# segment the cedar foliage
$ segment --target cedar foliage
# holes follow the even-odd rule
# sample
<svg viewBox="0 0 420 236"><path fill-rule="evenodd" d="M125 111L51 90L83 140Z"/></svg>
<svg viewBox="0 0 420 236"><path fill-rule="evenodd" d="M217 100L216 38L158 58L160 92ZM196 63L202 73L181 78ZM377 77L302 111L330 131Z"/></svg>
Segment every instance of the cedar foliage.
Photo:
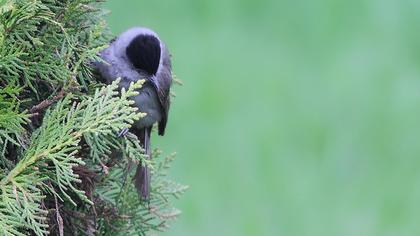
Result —
<svg viewBox="0 0 420 236"><path fill-rule="evenodd" d="M98 82L90 63L97 59L97 53L106 46L110 36L103 18L104 14L99 0L0 0L0 235L144 235L150 231L162 231L168 227L168 222L176 217L180 212L169 203L172 197L178 198L188 187L166 179L166 172L175 154L163 158L160 150L154 150L152 162L145 160L137 138L129 133L123 137L117 137L120 131L145 115L136 109L128 98L137 94L136 90L142 86L143 81L132 84L129 89L119 92L117 82L106 86ZM153 169L151 202L141 202L132 183L135 163L140 161Z"/></svg>

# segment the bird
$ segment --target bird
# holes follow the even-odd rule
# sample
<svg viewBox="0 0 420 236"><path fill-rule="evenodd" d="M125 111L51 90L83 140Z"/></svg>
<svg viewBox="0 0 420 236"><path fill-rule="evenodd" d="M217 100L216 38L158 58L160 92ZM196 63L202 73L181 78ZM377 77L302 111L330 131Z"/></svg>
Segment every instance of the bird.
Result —
<svg viewBox="0 0 420 236"><path fill-rule="evenodd" d="M94 65L102 80L109 84L120 77L119 88L127 89L132 81L133 82L144 79L145 81L137 96L131 98L140 111L146 113L146 116L135 122L129 130L138 137L140 144L145 151L146 158L151 159L151 148L150 137L153 125L158 122L158 135L163 136L167 125L170 102L170 89L172 82L172 71L171 56L167 47L154 31L145 27L134 27L127 30L111 41L108 47L102 50L99 55L102 60L96 61ZM134 184L141 199L147 201L150 197L150 182L151 176L149 166L139 163L134 176ZM124 133L128 130L124 130L120 133Z"/></svg>

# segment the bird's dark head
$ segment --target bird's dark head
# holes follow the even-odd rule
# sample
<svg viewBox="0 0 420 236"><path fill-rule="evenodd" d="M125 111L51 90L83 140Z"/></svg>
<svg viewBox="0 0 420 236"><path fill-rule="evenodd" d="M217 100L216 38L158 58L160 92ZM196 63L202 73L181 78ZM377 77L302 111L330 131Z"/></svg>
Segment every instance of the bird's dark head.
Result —
<svg viewBox="0 0 420 236"><path fill-rule="evenodd" d="M144 71L151 75L155 75L158 69L160 61L161 53L161 49L160 40L156 37L152 35L146 34L140 34L134 38L129 44L126 49L126 54L128 58L135 68L139 70Z"/></svg>

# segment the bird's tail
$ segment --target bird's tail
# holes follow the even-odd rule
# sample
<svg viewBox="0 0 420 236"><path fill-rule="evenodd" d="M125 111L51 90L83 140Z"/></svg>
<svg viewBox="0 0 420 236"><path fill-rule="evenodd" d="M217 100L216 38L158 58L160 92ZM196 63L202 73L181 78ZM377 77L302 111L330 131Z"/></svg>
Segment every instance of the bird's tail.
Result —
<svg viewBox="0 0 420 236"><path fill-rule="evenodd" d="M145 201L148 201L150 196L150 171L149 167L146 166L148 165L142 165L142 163L139 163L137 167L136 172L134 178L134 183L137 190L140 198ZM136 134L140 141L141 146L145 149L146 158L149 159L151 158L150 143L150 139L151 127L147 128L144 128L137 131Z"/></svg>

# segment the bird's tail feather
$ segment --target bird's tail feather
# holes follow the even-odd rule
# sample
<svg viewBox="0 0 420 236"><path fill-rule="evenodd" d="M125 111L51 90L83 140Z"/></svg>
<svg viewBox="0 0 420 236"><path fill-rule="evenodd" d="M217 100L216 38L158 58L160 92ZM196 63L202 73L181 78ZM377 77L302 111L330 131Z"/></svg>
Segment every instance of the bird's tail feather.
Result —
<svg viewBox="0 0 420 236"><path fill-rule="evenodd" d="M145 201L149 200L150 196L150 170L148 166L146 165L142 165L142 163L139 163L137 167L136 172L134 178L134 183L137 190L140 198ZM151 128L146 128L138 130L137 135L139 138L141 146L145 149L146 158L149 159L151 158L150 142L150 138Z"/></svg>

